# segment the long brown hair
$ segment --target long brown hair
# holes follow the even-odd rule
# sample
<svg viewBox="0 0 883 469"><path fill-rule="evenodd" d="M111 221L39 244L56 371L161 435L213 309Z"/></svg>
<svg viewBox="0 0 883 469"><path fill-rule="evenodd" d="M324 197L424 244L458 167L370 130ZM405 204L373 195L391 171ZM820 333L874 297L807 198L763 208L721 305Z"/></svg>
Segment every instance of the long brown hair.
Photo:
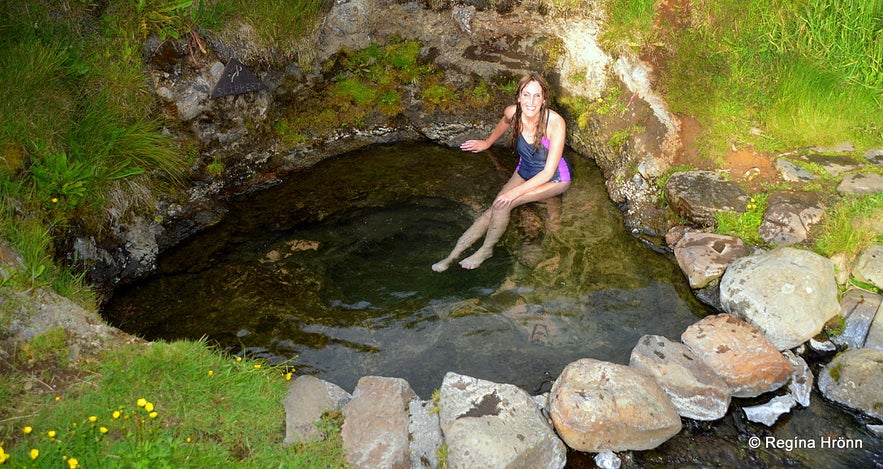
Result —
<svg viewBox="0 0 883 469"><path fill-rule="evenodd" d="M533 144L534 152L538 149L545 134L547 123L548 114L546 104L546 99L548 96L548 84L544 78L536 72L530 72L519 81L516 94L516 110L513 117L514 127L511 142L513 150L516 148L517 142L522 130L522 120L521 122L522 111L519 99L523 90L530 82L535 81L540 85L543 93L543 103L541 104L539 118Z"/></svg>

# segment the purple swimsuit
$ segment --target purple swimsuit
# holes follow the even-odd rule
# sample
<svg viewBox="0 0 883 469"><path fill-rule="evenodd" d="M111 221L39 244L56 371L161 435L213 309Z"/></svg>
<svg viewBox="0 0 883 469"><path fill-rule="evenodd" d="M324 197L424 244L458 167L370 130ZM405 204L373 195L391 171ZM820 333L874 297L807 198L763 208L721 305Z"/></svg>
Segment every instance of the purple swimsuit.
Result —
<svg viewBox="0 0 883 469"><path fill-rule="evenodd" d="M526 141L520 134L516 146L516 151L519 156L519 162L515 170L523 179L528 180L543 170L547 160L550 141L548 137L543 136L540 147L534 152L533 146ZM563 155L559 161L558 167L550 182L566 182L571 181L570 169Z"/></svg>

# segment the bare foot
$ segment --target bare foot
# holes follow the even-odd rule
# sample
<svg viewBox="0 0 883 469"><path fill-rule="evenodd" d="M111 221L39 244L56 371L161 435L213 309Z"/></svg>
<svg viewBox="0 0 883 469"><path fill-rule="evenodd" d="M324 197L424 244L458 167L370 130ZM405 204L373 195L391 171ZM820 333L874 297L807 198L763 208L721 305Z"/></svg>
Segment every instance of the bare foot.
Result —
<svg viewBox="0 0 883 469"><path fill-rule="evenodd" d="M438 262L432 265L432 270L436 272L442 272L448 269L452 261L449 259L445 259L443 260Z"/></svg>
<svg viewBox="0 0 883 469"><path fill-rule="evenodd" d="M486 250L480 249L474 253L470 256L464 259L459 263L463 269L473 269L477 268L486 260L492 256L492 250Z"/></svg>

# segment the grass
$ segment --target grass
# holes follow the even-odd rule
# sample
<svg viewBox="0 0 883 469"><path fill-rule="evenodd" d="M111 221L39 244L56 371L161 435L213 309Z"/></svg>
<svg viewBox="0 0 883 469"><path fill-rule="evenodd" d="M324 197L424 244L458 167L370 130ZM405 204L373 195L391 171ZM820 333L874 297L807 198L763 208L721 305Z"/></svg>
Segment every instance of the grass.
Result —
<svg viewBox="0 0 883 469"><path fill-rule="evenodd" d="M767 203L767 193L760 193L751 197L743 213L724 211L716 213L716 226L715 233L738 237L748 244L759 245L764 245L765 243L760 236L758 230L763 221L763 217Z"/></svg>
<svg viewBox="0 0 883 469"><path fill-rule="evenodd" d="M682 13L684 25L667 24L652 37L644 33L656 12L641 2L611 0L608 5L608 21L604 38L611 50L629 49L647 53L654 52L664 57L660 82L673 112L695 116L704 128L700 153L713 162L733 146L753 146L765 151L781 151L795 147L830 144L850 141L860 148L879 145L883 138L879 117L883 106L883 45L880 22L883 17L883 1L839 0L828 2L807 2L800 0L766 0L748 3L732 0L717 2L691 2Z"/></svg>
<svg viewBox="0 0 883 469"><path fill-rule="evenodd" d="M340 416L329 413L318 425L326 435L326 440L284 447L281 443L284 433L284 412L281 402L287 391L286 369L224 355L201 342L160 343L127 345L108 351L101 361L78 374L65 378L72 384L61 391L50 391L39 386L30 392L23 392L24 384L39 379L27 372L9 373L0 388L1 403L0 439L13 467L61 467L64 460L76 459L79 467L117 468L150 467L292 467L346 467L339 435ZM57 333L48 334L45 343L60 340ZM37 450L37 458L31 461L32 450Z"/></svg>
<svg viewBox="0 0 883 469"><path fill-rule="evenodd" d="M817 252L829 257L836 253L845 253L850 260L856 258L864 248L872 244L883 244L883 237L873 226L874 222L883 219L883 193L845 197L835 205L829 208L823 233L819 238L814 247Z"/></svg>

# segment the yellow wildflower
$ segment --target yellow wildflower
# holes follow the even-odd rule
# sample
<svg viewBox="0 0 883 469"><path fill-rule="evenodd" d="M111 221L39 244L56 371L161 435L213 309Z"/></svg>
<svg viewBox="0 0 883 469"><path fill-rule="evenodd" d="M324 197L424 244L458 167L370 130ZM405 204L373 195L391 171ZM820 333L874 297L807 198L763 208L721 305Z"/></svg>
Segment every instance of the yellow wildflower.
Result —
<svg viewBox="0 0 883 469"><path fill-rule="evenodd" d="M30 434L33 430L31 426L25 426L24 428L23 426L22 432L26 435Z"/></svg>
<svg viewBox="0 0 883 469"><path fill-rule="evenodd" d="M61 400L61 396L55 396L54 399L55 401L59 401Z"/></svg>
<svg viewBox="0 0 883 469"><path fill-rule="evenodd" d="M51 200L52 203L56 203L58 202L58 198L53 197Z"/></svg>
<svg viewBox="0 0 883 469"><path fill-rule="evenodd" d="M118 411L114 411L112 414L113 419L118 419L120 417L121 413L121 412L117 410Z"/></svg>
<svg viewBox="0 0 883 469"><path fill-rule="evenodd" d="M106 427L102 426L99 428L99 432L103 434L105 434L109 431L108 430Z"/></svg>
<svg viewBox="0 0 883 469"><path fill-rule="evenodd" d="M154 419L158 416L158 413L154 411L148 414L149 418Z"/></svg>
<svg viewBox="0 0 883 469"><path fill-rule="evenodd" d="M191 438L192 437L187 437L185 441L188 443L190 443L192 441Z"/></svg>
<svg viewBox="0 0 883 469"><path fill-rule="evenodd" d="M139 407L143 407L147 404L147 400L144 398L139 398L136 402L137 406Z"/></svg>
<svg viewBox="0 0 883 469"><path fill-rule="evenodd" d="M36 448L32 448L29 453L31 459L34 460L39 456L39 449Z"/></svg>
<svg viewBox="0 0 883 469"><path fill-rule="evenodd" d="M236 360L237 362L241 362L242 361L242 357L240 356L236 356Z"/></svg>
<svg viewBox="0 0 883 469"><path fill-rule="evenodd" d="M292 373L290 372L289 372L285 374L285 379L288 381L290 381L292 377Z"/></svg>
<svg viewBox="0 0 883 469"><path fill-rule="evenodd" d="M5 452L2 447L1 445L0 447L0 464L4 464L3 463L10 458L10 455L6 453Z"/></svg>
<svg viewBox="0 0 883 469"><path fill-rule="evenodd" d="M261 368L261 364L254 364L254 368L256 369L260 369Z"/></svg>
<svg viewBox="0 0 883 469"><path fill-rule="evenodd" d="M52 430L51 430L47 432L47 436L50 438L55 438L56 436L56 431Z"/></svg>
<svg viewBox="0 0 883 469"><path fill-rule="evenodd" d="M208 370L208 376L213 376L214 372L213 370Z"/></svg>
<svg viewBox="0 0 883 469"><path fill-rule="evenodd" d="M69 458L67 461L68 465L70 469L75 469L79 467L78 462L79 461L75 458Z"/></svg>
<svg viewBox="0 0 883 469"><path fill-rule="evenodd" d="M93 416L95 415L88 417L89 422L91 422L93 423L97 421L97 416Z"/></svg>
<svg viewBox="0 0 883 469"><path fill-rule="evenodd" d="M153 412L154 408L154 404L152 402L149 402L145 403L144 407L147 412Z"/></svg>

